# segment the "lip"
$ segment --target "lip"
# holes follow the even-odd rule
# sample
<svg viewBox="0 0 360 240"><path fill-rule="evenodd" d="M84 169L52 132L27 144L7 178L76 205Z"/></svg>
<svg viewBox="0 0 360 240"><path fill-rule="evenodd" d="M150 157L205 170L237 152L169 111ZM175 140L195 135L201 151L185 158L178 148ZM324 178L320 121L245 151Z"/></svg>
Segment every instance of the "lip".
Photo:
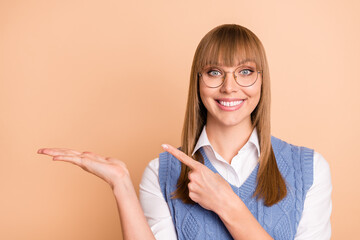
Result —
<svg viewBox="0 0 360 240"><path fill-rule="evenodd" d="M233 98L221 98L219 99L215 99L216 104L220 107L219 108L225 111L235 111L241 108L246 100L247 99ZM241 101L243 102L238 105L234 106L224 106L220 104L220 101L230 102L237 101Z"/></svg>
<svg viewBox="0 0 360 240"><path fill-rule="evenodd" d="M214 100L219 101L227 101L225 102L238 101L244 100L246 99L238 98L218 98Z"/></svg>

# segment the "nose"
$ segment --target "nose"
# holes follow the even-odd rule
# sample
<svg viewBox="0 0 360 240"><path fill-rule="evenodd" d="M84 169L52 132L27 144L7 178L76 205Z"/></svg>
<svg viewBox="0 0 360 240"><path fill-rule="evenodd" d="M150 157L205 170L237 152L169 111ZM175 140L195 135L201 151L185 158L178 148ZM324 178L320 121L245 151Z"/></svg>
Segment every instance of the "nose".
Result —
<svg viewBox="0 0 360 240"><path fill-rule="evenodd" d="M234 74L231 72L227 72L225 76L225 78L223 84L221 86L220 91L224 93L229 93L238 91L239 87L240 87L236 82Z"/></svg>

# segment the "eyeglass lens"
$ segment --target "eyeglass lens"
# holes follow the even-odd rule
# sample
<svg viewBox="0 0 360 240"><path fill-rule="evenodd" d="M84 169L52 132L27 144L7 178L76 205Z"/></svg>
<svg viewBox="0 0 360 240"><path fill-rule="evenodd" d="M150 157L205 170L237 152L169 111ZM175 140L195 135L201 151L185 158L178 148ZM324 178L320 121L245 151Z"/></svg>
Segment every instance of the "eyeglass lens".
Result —
<svg viewBox="0 0 360 240"><path fill-rule="evenodd" d="M201 76L205 84L209 87L217 87L221 85L222 85L225 80L227 74L234 75L232 76L236 79L235 80L240 86L244 86L244 87L253 85L256 82L258 75L259 72L252 68L248 67L240 67L235 70L236 71L230 72L226 72L220 68L211 67L206 69L201 73Z"/></svg>

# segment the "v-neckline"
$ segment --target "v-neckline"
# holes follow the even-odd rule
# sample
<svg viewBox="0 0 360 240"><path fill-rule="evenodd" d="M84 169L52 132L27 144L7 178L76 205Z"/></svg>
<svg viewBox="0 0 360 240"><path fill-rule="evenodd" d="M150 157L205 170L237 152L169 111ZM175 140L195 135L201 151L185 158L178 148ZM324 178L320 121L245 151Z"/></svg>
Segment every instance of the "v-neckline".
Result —
<svg viewBox="0 0 360 240"><path fill-rule="evenodd" d="M255 188L254 188L256 181L257 174L259 166L259 163L257 163L256 167L253 169L251 173L243 183L238 187L232 184L228 181L225 179L229 184L232 188L234 192L238 195L242 192L247 193L252 193ZM221 175L217 170L212 164L208 158L203 148L201 147L199 150L203 157L205 166L206 166L215 173L219 174L221 177Z"/></svg>

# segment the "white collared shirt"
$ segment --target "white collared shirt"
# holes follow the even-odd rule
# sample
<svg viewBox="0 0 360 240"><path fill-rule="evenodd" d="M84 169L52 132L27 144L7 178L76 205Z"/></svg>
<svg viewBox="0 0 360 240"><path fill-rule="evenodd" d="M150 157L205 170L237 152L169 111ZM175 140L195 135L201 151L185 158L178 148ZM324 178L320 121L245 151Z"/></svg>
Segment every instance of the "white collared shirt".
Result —
<svg viewBox="0 0 360 240"><path fill-rule="evenodd" d="M331 194L332 188L329 164L319 153L314 152L314 179L313 184L307 193L304 205L304 209L301 217L296 235L294 240L321 240L330 239L331 231L330 217L332 208ZM161 191L158 177L159 167L159 159L157 158L149 163L144 172L140 185L140 190L139 194L140 202L149 225L156 239L161 240L176 240L177 238L169 208ZM232 159L230 164L221 157L213 148L210 143L206 133L206 127L204 127L194 150L193 155L199 148L203 148L209 160L219 173L230 183L238 187L242 185L257 165L260 154L260 148L256 129L254 129L247 143L241 148L236 156Z"/></svg>

